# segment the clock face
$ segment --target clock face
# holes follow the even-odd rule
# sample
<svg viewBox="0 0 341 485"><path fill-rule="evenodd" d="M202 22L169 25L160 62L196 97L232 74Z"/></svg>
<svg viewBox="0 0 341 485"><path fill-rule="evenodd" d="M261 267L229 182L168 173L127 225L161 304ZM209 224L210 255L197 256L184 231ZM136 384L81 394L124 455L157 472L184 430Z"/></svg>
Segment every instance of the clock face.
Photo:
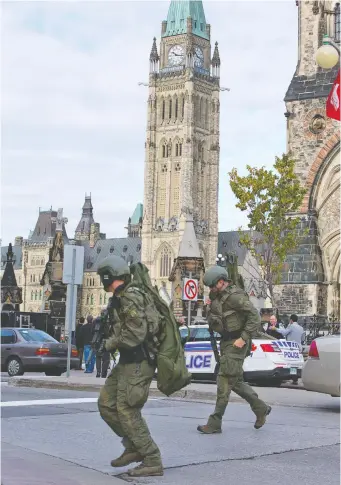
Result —
<svg viewBox="0 0 341 485"><path fill-rule="evenodd" d="M185 59L184 52L184 48L180 45L176 45L170 48L168 55L168 61L170 66L180 66L178 65L184 64L184 57Z"/></svg>
<svg viewBox="0 0 341 485"><path fill-rule="evenodd" d="M194 50L194 62L196 67L203 67L204 61L204 55L202 50L200 47L196 46Z"/></svg>

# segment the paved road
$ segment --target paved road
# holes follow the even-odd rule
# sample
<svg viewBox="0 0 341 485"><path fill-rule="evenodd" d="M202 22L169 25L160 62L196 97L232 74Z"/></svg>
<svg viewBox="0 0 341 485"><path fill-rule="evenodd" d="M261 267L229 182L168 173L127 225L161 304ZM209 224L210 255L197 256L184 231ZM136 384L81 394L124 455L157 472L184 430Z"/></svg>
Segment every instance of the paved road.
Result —
<svg viewBox="0 0 341 485"><path fill-rule="evenodd" d="M281 391L292 392L292 406L275 406L266 426L257 432L253 427L254 417L246 404L230 403L224 422L224 431L222 435L202 436L196 432L196 424L203 423L212 408L212 404L165 399L149 400L144 413L155 439L161 448L166 469L164 477L134 480L130 483L166 485L176 484L187 485L207 484L224 485L283 485L294 482L303 485L322 482L334 485L340 484L339 425L339 399L307 393L306 406L302 408L302 397L298 398L299 391L274 389L274 401L280 401ZM114 470L108 464L112 458L120 454L121 446L119 441L101 419L97 411L96 401L97 393L29 388L15 388L2 383L2 473L3 485L124 485L128 480L125 469Z"/></svg>

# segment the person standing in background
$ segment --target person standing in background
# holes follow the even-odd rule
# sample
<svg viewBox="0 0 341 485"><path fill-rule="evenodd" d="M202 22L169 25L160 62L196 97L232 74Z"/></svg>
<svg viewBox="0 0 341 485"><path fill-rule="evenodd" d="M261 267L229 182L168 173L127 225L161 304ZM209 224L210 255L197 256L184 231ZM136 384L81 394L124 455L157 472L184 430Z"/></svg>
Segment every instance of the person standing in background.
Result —
<svg viewBox="0 0 341 485"><path fill-rule="evenodd" d="M80 317L79 323L77 325L75 333L76 346L78 351L80 364L79 362L79 370L82 370L82 363L83 359L84 345L82 335L82 328L84 324L85 320L84 317Z"/></svg>
<svg viewBox="0 0 341 485"><path fill-rule="evenodd" d="M82 326L81 335L82 340L83 338L84 350L84 360L86 366L85 373L93 373L96 357L96 352L92 350L91 346L93 335L93 318L90 314L87 318L87 322Z"/></svg>

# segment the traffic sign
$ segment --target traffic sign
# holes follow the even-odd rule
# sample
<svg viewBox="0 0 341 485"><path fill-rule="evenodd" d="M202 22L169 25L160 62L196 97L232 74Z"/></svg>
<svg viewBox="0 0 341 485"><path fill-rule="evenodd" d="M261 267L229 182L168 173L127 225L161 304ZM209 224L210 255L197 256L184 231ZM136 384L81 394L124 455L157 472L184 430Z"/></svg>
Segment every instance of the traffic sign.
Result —
<svg viewBox="0 0 341 485"><path fill-rule="evenodd" d="M183 281L183 300L188 301L197 301L198 297L198 280L197 280L190 278L185 278Z"/></svg>

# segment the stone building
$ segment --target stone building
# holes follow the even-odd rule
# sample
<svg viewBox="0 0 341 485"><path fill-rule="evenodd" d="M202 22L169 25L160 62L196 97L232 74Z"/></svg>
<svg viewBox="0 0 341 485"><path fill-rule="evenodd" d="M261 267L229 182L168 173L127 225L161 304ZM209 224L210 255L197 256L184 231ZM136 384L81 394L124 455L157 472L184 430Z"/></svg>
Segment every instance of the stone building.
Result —
<svg viewBox="0 0 341 485"><path fill-rule="evenodd" d="M171 293L171 285L168 279L181 242L181 220L186 221L188 213L192 216L201 254L206 265L214 264L217 252L218 225L219 136L219 92L220 61L217 42L212 57L210 25L206 23L202 1L171 1L166 20L162 22L160 47L158 52L155 37L150 55L150 67L147 128L145 148L145 166L142 238L142 260L150 269L151 277L158 286L165 286Z"/></svg>
<svg viewBox="0 0 341 485"><path fill-rule="evenodd" d="M340 4L333 1L296 1L298 13L298 60L297 67L285 97L287 125L287 148L296 161L296 172L307 191L300 213L301 222L297 234L299 245L296 251L288 257L282 276L282 284L276 290L280 312L287 313L294 311L303 316L321 315L326 316L333 314L340 320L340 123L326 117L326 100L337 74L338 66L330 70L324 70L318 67L315 60L316 52L322 42L323 35L327 34L340 44Z"/></svg>

